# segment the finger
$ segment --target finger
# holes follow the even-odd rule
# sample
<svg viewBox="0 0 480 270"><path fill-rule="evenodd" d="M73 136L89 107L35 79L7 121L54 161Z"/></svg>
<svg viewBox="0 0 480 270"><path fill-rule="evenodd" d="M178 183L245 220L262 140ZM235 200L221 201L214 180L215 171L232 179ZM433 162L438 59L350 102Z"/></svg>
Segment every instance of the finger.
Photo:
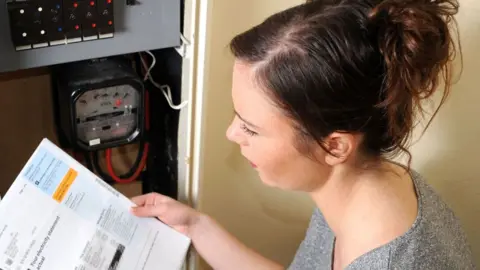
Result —
<svg viewBox="0 0 480 270"><path fill-rule="evenodd" d="M136 196L131 198L131 201L138 206L149 205L153 205L157 203L162 201L162 198L163 196L157 193L152 192L147 194Z"/></svg>
<svg viewBox="0 0 480 270"><path fill-rule="evenodd" d="M152 194L143 194L145 195L141 195L130 198L130 199L134 204L138 206L142 206L145 205L148 198Z"/></svg>

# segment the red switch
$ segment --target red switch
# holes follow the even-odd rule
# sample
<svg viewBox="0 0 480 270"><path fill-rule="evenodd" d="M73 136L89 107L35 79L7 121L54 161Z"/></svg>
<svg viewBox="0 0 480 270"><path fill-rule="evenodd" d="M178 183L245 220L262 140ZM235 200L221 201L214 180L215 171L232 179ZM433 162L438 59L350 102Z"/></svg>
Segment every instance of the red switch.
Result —
<svg viewBox="0 0 480 270"><path fill-rule="evenodd" d="M78 3L74 2L76 3L73 3L73 7L76 8L78 7Z"/></svg>
<svg viewBox="0 0 480 270"><path fill-rule="evenodd" d="M80 26L79 28L79 25L75 25L75 30L79 30Z"/></svg>
<svg viewBox="0 0 480 270"><path fill-rule="evenodd" d="M112 25L114 23L111 21L112 20L108 21L108 25Z"/></svg>
<svg viewBox="0 0 480 270"><path fill-rule="evenodd" d="M92 28L96 28L97 24L96 26L96 23L92 23Z"/></svg>
<svg viewBox="0 0 480 270"><path fill-rule="evenodd" d="M90 3L90 6L94 6L95 4L94 0L93 2L92 0Z"/></svg>
<svg viewBox="0 0 480 270"><path fill-rule="evenodd" d="M112 3L112 0L107 0L107 3L110 4Z"/></svg>
<svg viewBox="0 0 480 270"><path fill-rule="evenodd" d="M115 103L115 104L117 107L121 105L122 104L122 100L121 99L117 99Z"/></svg>

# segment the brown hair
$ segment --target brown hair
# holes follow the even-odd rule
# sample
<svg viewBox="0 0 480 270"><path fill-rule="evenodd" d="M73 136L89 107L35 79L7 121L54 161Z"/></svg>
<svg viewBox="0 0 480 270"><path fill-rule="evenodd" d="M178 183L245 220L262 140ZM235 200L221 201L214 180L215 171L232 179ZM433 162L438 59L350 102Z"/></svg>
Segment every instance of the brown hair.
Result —
<svg viewBox="0 0 480 270"><path fill-rule="evenodd" d="M260 24L237 36L231 42L230 47L236 59L255 66L258 81L272 99L296 125L299 134L301 151L308 151L308 142L316 141L328 152L322 142L324 138L333 132L364 133L363 148L367 154L377 157L396 153L400 150L406 151L417 113L423 113L422 101L432 96L437 90L442 75L445 85L440 106L436 110L429 123L449 94L452 77L452 62L456 50L450 29L459 6L456 0L318 0L299 5L273 15Z"/></svg>

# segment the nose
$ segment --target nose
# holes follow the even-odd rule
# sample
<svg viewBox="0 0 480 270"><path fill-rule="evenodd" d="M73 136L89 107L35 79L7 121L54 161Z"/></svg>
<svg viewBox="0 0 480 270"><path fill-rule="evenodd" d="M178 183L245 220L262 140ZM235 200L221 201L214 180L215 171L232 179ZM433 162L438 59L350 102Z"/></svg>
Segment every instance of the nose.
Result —
<svg viewBox="0 0 480 270"><path fill-rule="evenodd" d="M247 145L247 139L245 135L242 132L239 121L238 120L236 116L232 121L230 125L227 129L226 134L227 139L240 145L243 146Z"/></svg>

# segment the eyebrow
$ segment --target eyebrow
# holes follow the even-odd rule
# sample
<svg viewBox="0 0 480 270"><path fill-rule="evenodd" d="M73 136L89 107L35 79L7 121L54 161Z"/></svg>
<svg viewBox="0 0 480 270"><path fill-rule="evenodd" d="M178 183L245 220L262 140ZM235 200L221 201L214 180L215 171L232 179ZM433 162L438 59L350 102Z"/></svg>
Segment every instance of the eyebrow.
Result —
<svg viewBox="0 0 480 270"><path fill-rule="evenodd" d="M260 128L252 123L245 119L236 111L235 110L235 114L244 122L250 126L251 126L257 129L261 129Z"/></svg>

